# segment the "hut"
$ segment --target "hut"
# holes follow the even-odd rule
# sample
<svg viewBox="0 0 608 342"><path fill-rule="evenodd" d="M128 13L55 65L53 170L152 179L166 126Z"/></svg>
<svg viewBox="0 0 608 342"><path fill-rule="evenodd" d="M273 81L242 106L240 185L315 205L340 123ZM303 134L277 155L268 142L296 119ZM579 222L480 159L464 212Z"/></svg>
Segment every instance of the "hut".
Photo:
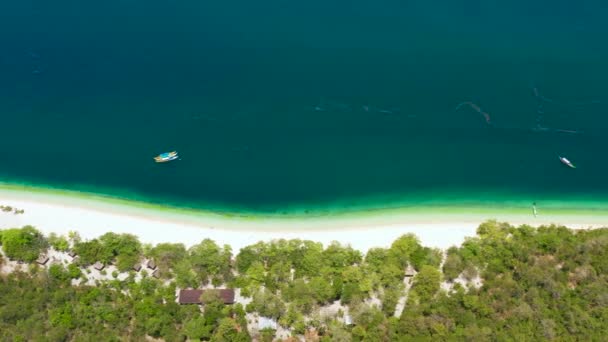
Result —
<svg viewBox="0 0 608 342"><path fill-rule="evenodd" d="M159 269L155 269L152 273L151 276L157 279L161 278L160 277L158 270Z"/></svg>
<svg viewBox="0 0 608 342"><path fill-rule="evenodd" d="M191 289L184 289L180 291L178 297L178 304L203 304L201 297L205 291L218 291L219 295L222 300L224 304L234 304L235 294L234 289L217 289L213 290Z"/></svg>
<svg viewBox="0 0 608 342"><path fill-rule="evenodd" d="M72 250L70 250L67 252L68 256L69 256L73 258L76 256L76 252Z"/></svg>
<svg viewBox="0 0 608 342"><path fill-rule="evenodd" d="M49 261L49 257L45 254L40 254L37 260L36 259L36 263L41 264L39 265L44 265Z"/></svg>
<svg viewBox="0 0 608 342"><path fill-rule="evenodd" d="M203 291L204 290L196 289L186 289L184 290L180 290L178 297L178 303L181 304L201 304L202 302L201 298Z"/></svg>
<svg viewBox="0 0 608 342"><path fill-rule="evenodd" d="M224 304L234 304L235 302L235 293L234 289L219 289L219 295L221 299L222 299Z"/></svg>
<svg viewBox="0 0 608 342"><path fill-rule="evenodd" d="M98 261L99 262L96 262L93 266L93 268L99 271L103 270L105 266L104 264Z"/></svg>
<svg viewBox="0 0 608 342"><path fill-rule="evenodd" d="M142 267L141 263L138 263L134 265L133 268L134 271L138 272L140 271Z"/></svg>
<svg viewBox="0 0 608 342"><path fill-rule="evenodd" d="M156 265L154 261L154 259L153 261L152 259L148 261L147 266L149 269L154 270L158 267Z"/></svg>

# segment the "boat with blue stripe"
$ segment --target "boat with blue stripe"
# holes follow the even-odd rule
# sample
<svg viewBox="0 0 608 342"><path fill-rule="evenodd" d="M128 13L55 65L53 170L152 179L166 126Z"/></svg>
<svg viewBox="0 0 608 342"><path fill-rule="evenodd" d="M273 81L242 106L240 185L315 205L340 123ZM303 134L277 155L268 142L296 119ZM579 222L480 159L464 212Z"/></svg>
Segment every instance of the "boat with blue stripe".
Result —
<svg viewBox="0 0 608 342"><path fill-rule="evenodd" d="M159 163L163 163L175 160L179 158L177 151L170 151L172 152L167 152L159 154L158 156L154 157L155 162Z"/></svg>

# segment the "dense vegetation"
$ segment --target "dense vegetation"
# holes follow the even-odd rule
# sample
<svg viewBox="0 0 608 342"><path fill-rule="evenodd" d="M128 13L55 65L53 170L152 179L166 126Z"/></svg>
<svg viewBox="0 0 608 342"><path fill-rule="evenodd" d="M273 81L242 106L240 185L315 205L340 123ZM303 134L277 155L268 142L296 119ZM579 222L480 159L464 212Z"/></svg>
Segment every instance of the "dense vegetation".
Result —
<svg viewBox="0 0 608 342"><path fill-rule="evenodd" d="M71 248L80 255L77 264L54 263L46 269L32 265L0 277L0 340L66 341L129 340L143 340L147 336L172 341L196 340L229 341L272 340L276 332L269 328L251 335L248 331L248 312L274 319L294 336L311 341L510 340L602 340L608 333L608 229L572 231L564 227L550 226L536 229L528 226L515 227L489 220L478 228L477 236L445 252L421 246L417 238L408 234L399 238L388 248L373 248L366 255L336 242L324 248L320 243L298 240L281 240L247 246L234 257L229 246L220 247L210 239L188 248L181 244L143 245L132 235L109 233L91 241L82 241L77 235L44 237L32 227L0 231L4 259L21 260L30 263L49 247L64 251ZM199 287L205 284L239 288L243 296L252 298L247 304L224 305L215 292L205 292L203 311L196 305L178 305L175 300L175 288ZM87 276L87 266L98 261L130 273L123 281L115 277L92 286L78 283ZM130 269L144 257L156 261L160 279L137 275ZM341 303L340 310L327 316L319 310L333 303Z"/></svg>

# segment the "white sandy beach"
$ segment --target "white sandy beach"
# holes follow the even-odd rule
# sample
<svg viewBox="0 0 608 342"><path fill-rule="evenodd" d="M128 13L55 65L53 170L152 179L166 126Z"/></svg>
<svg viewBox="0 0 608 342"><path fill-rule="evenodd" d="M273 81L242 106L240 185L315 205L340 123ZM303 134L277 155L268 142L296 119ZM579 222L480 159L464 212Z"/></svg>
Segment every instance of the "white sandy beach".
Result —
<svg viewBox="0 0 608 342"><path fill-rule="evenodd" d="M141 209L87 200L58 195L40 195L0 191L0 204L26 210L24 214L15 214L11 212L0 212L0 229L32 225L47 235L52 232L66 235L70 231L77 231L82 238L89 239L97 237L107 232L135 234L145 243L178 242L190 246L208 237L220 244L228 244L236 251L243 247L257 242L275 239L306 239L321 242L326 245L332 241L337 241L364 252L373 247L387 247L399 236L406 233L415 233L425 246L444 248L462 243L466 237L474 236L477 226L485 220L494 218L516 224L526 223L533 225L553 223L566 225L572 228L587 228L608 226L608 217L603 215L598 217L572 216L537 218L523 215L489 216L479 214L419 215L371 215L359 217L297 219L263 218L250 219L221 217L182 217L151 209Z"/></svg>

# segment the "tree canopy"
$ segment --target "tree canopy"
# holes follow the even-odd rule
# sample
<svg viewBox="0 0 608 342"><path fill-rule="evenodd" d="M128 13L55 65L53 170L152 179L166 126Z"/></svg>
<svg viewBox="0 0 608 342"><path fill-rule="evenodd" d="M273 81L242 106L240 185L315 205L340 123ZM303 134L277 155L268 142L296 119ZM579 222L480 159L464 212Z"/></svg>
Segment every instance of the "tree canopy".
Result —
<svg viewBox="0 0 608 342"><path fill-rule="evenodd" d="M47 248L48 242L40 232L31 226L26 226L22 228L14 228L1 231L0 238L3 250L8 258L27 262L31 262L37 259L41 253Z"/></svg>
<svg viewBox="0 0 608 342"><path fill-rule="evenodd" d="M246 313L272 318L294 335L320 341L497 340L602 340L608 332L608 295L608 229L572 230L560 226L518 227L490 220L479 226L477 235L445 251L424 247L412 233L401 236L388 248L371 248L366 255L335 242L325 247L315 242L299 240L281 240L257 243L241 249L233 259L232 250L207 239L188 248L181 244L163 244L144 246L132 235L108 233L96 239L83 241L76 236L68 238L52 236L47 240L33 226L0 230L2 248L8 259L32 262L49 245L58 250L66 250L66 241L74 243L74 249L82 259L80 264L49 263L46 269L33 265L24 270L0 274L0 340L62 340L71 341L98 340L100 335L109 341L157 339L168 341L200 340L221 341L273 340L275 329L251 332ZM75 279L88 276L85 266L97 261L115 264L121 270L128 270L144 255L157 263L161 279L145 276L137 278L133 271L126 277L98 282L96 286L80 284ZM240 289L240 295L251 299L244 309L241 304L225 305L215 291L205 291L202 309L195 305L178 305L175 301L176 288L210 286L219 285ZM322 316L320 312L336 304L341 308L332 316ZM406 268L415 270L413 278L406 277Z"/></svg>
<svg viewBox="0 0 608 342"><path fill-rule="evenodd" d="M142 247L137 237L130 234L118 234L109 232L96 239L88 241L77 241L74 245L74 250L80 257L80 262L84 265L88 265L100 262L107 264L115 263L117 267L120 271L127 271L140 261L142 254Z"/></svg>

